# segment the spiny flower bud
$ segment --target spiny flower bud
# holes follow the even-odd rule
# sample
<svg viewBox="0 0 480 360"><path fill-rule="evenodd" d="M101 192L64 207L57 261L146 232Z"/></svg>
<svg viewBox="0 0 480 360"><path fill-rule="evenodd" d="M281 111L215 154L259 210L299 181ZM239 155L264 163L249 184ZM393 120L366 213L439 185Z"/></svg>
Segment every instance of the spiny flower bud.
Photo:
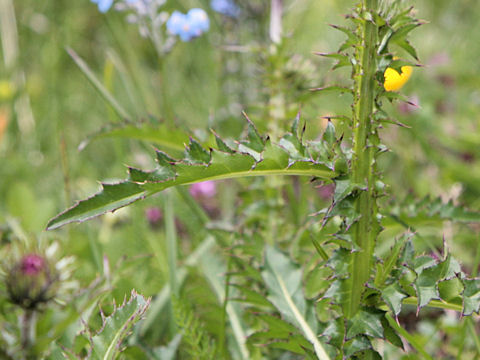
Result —
<svg viewBox="0 0 480 360"><path fill-rule="evenodd" d="M31 253L23 256L15 263L11 267L7 273L6 280L6 284L9 298L12 303L16 304L25 309L35 309L40 305L49 301L56 295L56 289L58 286L58 276L54 268L50 266L46 258L36 253Z"/></svg>

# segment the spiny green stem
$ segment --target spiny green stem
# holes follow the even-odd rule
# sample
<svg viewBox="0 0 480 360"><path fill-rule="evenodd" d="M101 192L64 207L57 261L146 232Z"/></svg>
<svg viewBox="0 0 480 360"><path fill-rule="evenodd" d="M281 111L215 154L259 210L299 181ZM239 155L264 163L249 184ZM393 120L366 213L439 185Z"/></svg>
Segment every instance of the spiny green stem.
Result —
<svg viewBox="0 0 480 360"><path fill-rule="evenodd" d="M353 259L350 270L351 292L348 304L345 309L345 317L350 318L357 312L360 306L362 293L371 271L371 259L378 231L378 224L376 218L377 207L374 192L375 175L374 150L369 140L376 130L373 124L374 91L375 83L377 35L377 25L370 21L364 21L361 30L363 44L357 48L357 56L359 63L355 69L354 132L354 153L352 161L352 181L365 186L365 190L360 192L356 201L355 208L360 217L353 227L353 238L361 250L353 255ZM362 0L362 10L372 13L376 13L378 6L378 0Z"/></svg>

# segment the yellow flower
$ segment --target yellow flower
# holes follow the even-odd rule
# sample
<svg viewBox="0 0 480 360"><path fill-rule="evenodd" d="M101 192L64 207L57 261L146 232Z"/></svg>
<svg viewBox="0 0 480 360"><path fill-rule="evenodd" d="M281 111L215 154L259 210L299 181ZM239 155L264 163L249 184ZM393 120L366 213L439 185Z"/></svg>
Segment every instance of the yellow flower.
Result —
<svg viewBox="0 0 480 360"><path fill-rule="evenodd" d="M401 69L402 73L400 74L392 68L387 68L384 73L384 77L385 79L384 83L384 87L386 91L397 91L403 87L410 77L412 72L412 66L402 66Z"/></svg>

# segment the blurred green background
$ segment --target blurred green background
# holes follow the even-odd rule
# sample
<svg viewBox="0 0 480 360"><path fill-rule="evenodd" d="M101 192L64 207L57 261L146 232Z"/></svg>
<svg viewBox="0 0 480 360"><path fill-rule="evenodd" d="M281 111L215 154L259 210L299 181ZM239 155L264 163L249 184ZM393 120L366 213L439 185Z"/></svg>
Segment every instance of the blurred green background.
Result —
<svg viewBox="0 0 480 360"><path fill-rule="evenodd" d="M119 299L133 287L148 296L157 292L167 271L158 239L163 235L150 227L143 211L148 207L162 202L157 196L114 215L49 233L43 232L47 220L79 199L93 194L99 187L97 181L121 179L127 174L124 164L146 167L151 166L152 146L133 140L107 139L93 142L79 153L78 145L101 127L121 120L87 80L66 51L69 46L84 60L135 121L152 116L193 132L201 139L211 126L225 137L237 137L245 125L240 111L245 110L261 130L265 130L264 113L260 107L266 96L268 81L265 76L268 42L268 13L260 1L258 19L249 19L250 23L228 22L209 8L207 1L169 1L166 10L202 7L210 14L211 28L207 34L189 43L178 43L167 57L160 62L149 40L141 37L135 24L128 24L123 13L112 10L102 15L91 1L13 1L15 19L7 14L2 17L2 64L0 75L0 223L18 221L26 232L61 239L66 253L77 255L81 260L80 278L91 279L102 270L102 254L106 254L113 264L125 254L144 266L135 266L135 277L120 278L115 291ZM480 73L477 66L480 53L480 3L475 0L420 0L415 2L417 15L428 22L413 33L412 42L417 48L422 67L416 68L410 81L402 90L418 107L395 104L390 109L409 129L386 125L382 135L384 142L393 150L381 159L392 198L401 201L409 194L421 197L432 194L476 210L480 210L480 131ZM301 55L311 68L301 88L317 87L327 83L347 83L349 71L330 72L331 63L314 55L314 51L335 51L344 36L327 25L341 23L353 0L286 1L284 53ZM294 114L302 105L302 116L307 122L309 138L314 138L323 125L322 116L349 113L349 96L325 95L310 98L304 103L290 104ZM467 266L473 262L472 244L478 242L478 229L446 223L442 229L425 227L420 230L440 247L442 236ZM242 51L231 51L231 45L239 46ZM1 0L4 8L9 1ZM183 205L178 202L179 213Z"/></svg>

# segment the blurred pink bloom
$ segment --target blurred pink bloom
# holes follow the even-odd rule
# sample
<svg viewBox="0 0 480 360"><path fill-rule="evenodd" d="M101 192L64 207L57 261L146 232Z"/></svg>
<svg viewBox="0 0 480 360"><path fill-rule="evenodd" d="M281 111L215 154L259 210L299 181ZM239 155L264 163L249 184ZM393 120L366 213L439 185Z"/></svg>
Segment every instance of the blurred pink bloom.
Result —
<svg viewBox="0 0 480 360"><path fill-rule="evenodd" d="M214 181L207 181L203 182L197 183L191 185L189 190L191 195L196 198L201 197L212 197L216 195L216 185Z"/></svg>
<svg viewBox="0 0 480 360"><path fill-rule="evenodd" d="M145 215L147 219L151 226L154 226L158 224L161 220L163 215L161 210L157 207L150 207L145 210Z"/></svg>
<svg viewBox="0 0 480 360"><path fill-rule="evenodd" d="M329 201L331 200L335 190L335 184L329 184L325 185L322 185L318 187L317 186L319 196L325 201Z"/></svg>
<svg viewBox="0 0 480 360"><path fill-rule="evenodd" d="M450 56L445 52L435 53L430 59L429 58L428 65L433 66L441 66L448 65L450 62Z"/></svg>
<svg viewBox="0 0 480 360"><path fill-rule="evenodd" d="M41 272L44 268L45 264L45 260L41 256L34 254L28 254L22 258L20 266L21 267L21 271L23 274L30 275L36 275Z"/></svg>

